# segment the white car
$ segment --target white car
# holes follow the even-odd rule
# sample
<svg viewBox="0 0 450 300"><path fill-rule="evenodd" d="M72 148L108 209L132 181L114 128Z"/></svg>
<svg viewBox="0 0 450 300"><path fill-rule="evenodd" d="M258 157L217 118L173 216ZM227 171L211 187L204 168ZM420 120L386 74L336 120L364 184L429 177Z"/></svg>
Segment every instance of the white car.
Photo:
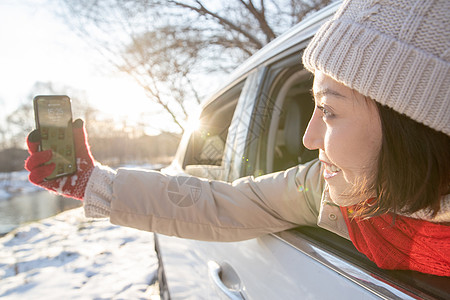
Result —
<svg viewBox="0 0 450 300"><path fill-rule="evenodd" d="M240 242L205 242L155 235L156 247L160 261L159 278L162 299L173 299L387 299L450 299L450 281L448 277L431 276L415 272L382 270L355 249L351 242L320 228L300 227L295 229ZM240 177L250 175L259 176L306 162L317 157L317 152L306 150L302 144L302 136L314 107L310 91L312 84L312 75L302 68L301 54L316 31L336 10L340 2L329 6L306 19L254 55L234 73L223 87L204 104L200 119L202 126L199 130L186 133L181 142L175 159L169 167L162 170L166 174L185 174L231 182Z"/></svg>

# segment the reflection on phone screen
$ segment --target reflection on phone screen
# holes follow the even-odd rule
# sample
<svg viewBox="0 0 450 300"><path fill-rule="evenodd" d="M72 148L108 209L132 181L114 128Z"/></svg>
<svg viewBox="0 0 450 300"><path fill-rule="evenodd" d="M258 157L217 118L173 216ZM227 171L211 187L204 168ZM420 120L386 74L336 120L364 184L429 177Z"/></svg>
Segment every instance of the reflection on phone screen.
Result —
<svg viewBox="0 0 450 300"><path fill-rule="evenodd" d="M76 169L73 141L72 122L72 118L70 100L67 96L37 96L35 99L35 105L37 126L41 134L41 150L51 149L53 153L52 160L48 163L56 163L55 171L46 179L52 179L57 177L74 173Z"/></svg>

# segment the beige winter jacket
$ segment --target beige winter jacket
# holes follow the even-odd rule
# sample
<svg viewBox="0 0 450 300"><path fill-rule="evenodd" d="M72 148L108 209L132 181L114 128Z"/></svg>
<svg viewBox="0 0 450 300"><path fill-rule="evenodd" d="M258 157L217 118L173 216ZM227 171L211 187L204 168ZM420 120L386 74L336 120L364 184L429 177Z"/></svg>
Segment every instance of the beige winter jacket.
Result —
<svg viewBox="0 0 450 300"><path fill-rule="evenodd" d="M231 183L184 176L169 176L155 171L120 169L116 173L103 167L97 167L90 180L85 195L85 209L87 217L110 217L110 221L114 224L175 236L203 240L226 241L234 241L252 238L268 233L278 232L301 225L321 226L343 236L348 237L347 229L337 206L328 201L320 170L320 162L316 160L307 164L294 167L285 171L266 175L257 178L249 177L242 178Z"/></svg>
<svg viewBox="0 0 450 300"><path fill-rule="evenodd" d="M155 171L120 169L117 173L108 167L96 166L92 174L85 192L84 205L86 217L110 217L110 221L115 224L168 235L201 240L226 241L235 241L247 239L304 225L322 227L348 239L348 231L339 207L330 200L327 188L321 175L321 163L316 160L304 165L297 166L282 172L274 173L256 178L250 177L242 178L230 183L185 176L169 176ZM440 211L434 218L430 218L427 211L420 211L408 216L433 222L450 222L450 194L442 198Z"/></svg>

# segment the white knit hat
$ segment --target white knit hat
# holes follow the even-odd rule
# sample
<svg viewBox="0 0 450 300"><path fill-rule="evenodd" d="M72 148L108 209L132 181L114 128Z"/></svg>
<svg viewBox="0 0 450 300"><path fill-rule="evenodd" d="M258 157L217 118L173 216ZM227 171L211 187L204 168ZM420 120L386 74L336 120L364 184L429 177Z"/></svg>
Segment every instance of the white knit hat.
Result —
<svg viewBox="0 0 450 300"><path fill-rule="evenodd" d="M312 72L319 70L338 81L368 97L399 112L408 116L412 119L450 136L450 0L354 0L344 2L333 18L321 27L303 54L303 65Z"/></svg>

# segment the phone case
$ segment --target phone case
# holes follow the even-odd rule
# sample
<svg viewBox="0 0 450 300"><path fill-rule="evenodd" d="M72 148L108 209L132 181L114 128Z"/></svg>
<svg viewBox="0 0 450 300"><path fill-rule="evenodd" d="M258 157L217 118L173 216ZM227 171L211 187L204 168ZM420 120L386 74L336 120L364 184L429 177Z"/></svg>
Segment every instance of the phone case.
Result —
<svg viewBox="0 0 450 300"><path fill-rule="evenodd" d="M55 163L56 167L52 174L45 179L50 180L76 173L76 162L72 126L72 122L71 101L69 97L64 95L40 95L33 98L36 124L36 128L40 131L41 138L40 151L51 149L53 153L51 160L46 164Z"/></svg>

